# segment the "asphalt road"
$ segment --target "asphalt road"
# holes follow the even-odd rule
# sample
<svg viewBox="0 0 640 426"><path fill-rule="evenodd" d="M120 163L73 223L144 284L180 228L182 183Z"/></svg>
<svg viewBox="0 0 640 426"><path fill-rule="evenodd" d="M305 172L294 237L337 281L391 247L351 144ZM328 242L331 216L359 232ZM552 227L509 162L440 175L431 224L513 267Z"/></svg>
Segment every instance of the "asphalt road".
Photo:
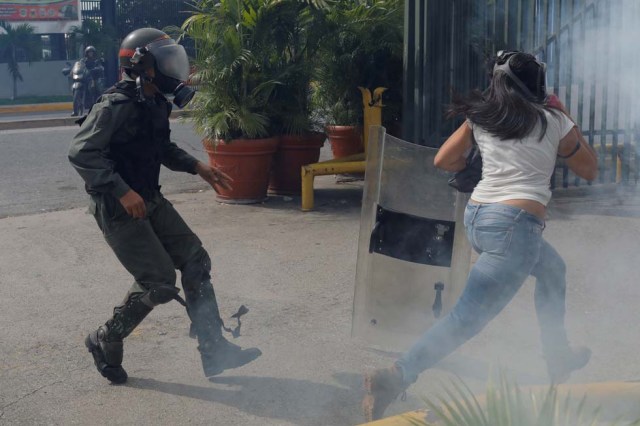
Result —
<svg viewBox="0 0 640 426"><path fill-rule="evenodd" d="M86 203L87 198L81 178L70 165L67 159L67 149L72 138L77 131L77 127L55 127L51 128L16 130L7 130L0 132L0 210L0 218L10 216L65 209L82 206ZM161 184L165 194L196 191L206 189L207 185L198 178L188 174L171 172L163 168L161 175ZM190 124L172 121L172 139L191 154L202 160L207 158L200 144L200 138L193 130Z"/></svg>

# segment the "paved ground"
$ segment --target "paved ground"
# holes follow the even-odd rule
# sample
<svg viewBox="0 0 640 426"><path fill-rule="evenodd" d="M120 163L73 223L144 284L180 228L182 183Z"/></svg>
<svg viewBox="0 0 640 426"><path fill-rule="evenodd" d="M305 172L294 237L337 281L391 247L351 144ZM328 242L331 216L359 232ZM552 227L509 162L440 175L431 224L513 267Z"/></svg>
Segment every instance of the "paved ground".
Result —
<svg viewBox="0 0 640 426"><path fill-rule="evenodd" d="M126 343L125 364L132 378L126 386L110 386L97 374L81 343L86 332L102 322L128 287L129 278L104 243L91 218L80 209L0 219L0 322L4 325L0 340L0 424L165 424L344 425L359 423L360 373L366 368L387 365L391 359L373 352L349 338L349 332L360 192L357 184L337 186L327 179L319 193L318 211L306 214L298 212L297 200L274 199L259 206L227 206L213 202L213 192L174 195L170 197L213 254L216 286L226 317L243 302L250 308L239 344L260 346L265 355L244 369L228 372L211 383L202 377L194 341L187 336L188 320L178 303L158 307ZM569 266L568 326L574 341L591 344L595 354L588 368L574 376L574 382L639 378L636 300L640 295L637 279L640 201L627 202L613 211L596 198L587 204L564 198L556 203L546 234L564 255ZM512 369L523 383L543 383L544 372L533 321L530 285L484 333L432 371L425 373L410 391L408 401L394 404L389 414L423 406L419 398L440 388L439 381L455 371L479 390L491 365L498 362Z"/></svg>
<svg viewBox="0 0 640 426"><path fill-rule="evenodd" d="M127 290L131 280L105 244L93 220L83 208L0 218L0 370L0 425L56 424L351 425L359 423L360 375L367 368L389 365L392 356L373 351L349 336L359 217L360 183L336 185L333 177L318 178L317 211L304 214L299 211L299 199L271 198L267 203L253 206L231 206L214 203L212 191L173 194L168 197L200 236L213 258L215 286L226 318L242 303L250 307L238 344L259 346L264 354L256 362L209 381L202 376L195 342L188 337L188 320L182 307L176 303L159 306L125 343L125 365L132 379L124 386L111 386L97 373L82 343L87 332L102 323ZM573 342L589 344L595 352L589 367L571 377L573 382L597 381L640 378L636 303L640 300L637 269L640 234L640 196L608 188L581 194L556 194L545 235L564 256L568 266L567 324ZM422 375L405 402L396 402L387 414L423 407L422 396L436 394L455 372L477 390L482 389L491 366L502 365L514 372L523 384L545 383L544 365L539 353L531 286L529 282L513 302L483 333L432 370Z"/></svg>

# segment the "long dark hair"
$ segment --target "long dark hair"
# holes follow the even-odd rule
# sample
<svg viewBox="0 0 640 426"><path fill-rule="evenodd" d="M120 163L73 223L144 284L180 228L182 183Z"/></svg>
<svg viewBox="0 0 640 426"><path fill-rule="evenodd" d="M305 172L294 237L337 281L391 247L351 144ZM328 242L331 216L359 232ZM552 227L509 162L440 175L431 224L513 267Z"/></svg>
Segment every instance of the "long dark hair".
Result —
<svg viewBox="0 0 640 426"><path fill-rule="evenodd" d="M540 141L544 136L548 125L544 110L550 111L555 114L555 110L546 106L542 100L534 98L517 86L505 72L497 72L492 75L490 87L484 92L475 90L465 97L454 93L447 116L451 118L462 114L473 123L479 126L501 140L514 139L521 139L532 133L539 121L541 125ZM527 87L533 93L537 93L538 75L541 66L532 55L524 53L516 53L509 62L512 71Z"/></svg>

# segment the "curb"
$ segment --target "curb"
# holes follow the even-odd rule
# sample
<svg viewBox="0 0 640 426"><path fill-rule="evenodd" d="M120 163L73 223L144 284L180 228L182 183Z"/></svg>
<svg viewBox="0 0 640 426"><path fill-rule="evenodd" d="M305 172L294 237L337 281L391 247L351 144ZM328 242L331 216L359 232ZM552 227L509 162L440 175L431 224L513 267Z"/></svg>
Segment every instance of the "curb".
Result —
<svg viewBox="0 0 640 426"><path fill-rule="evenodd" d="M415 411L407 412L396 416L388 417L373 422L365 423L358 426L414 426L419 425L430 426L430 423L426 423L427 411L425 410L417 410Z"/></svg>
<svg viewBox="0 0 640 426"><path fill-rule="evenodd" d="M60 103L50 103L36 104L20 105L0 106L0 115L4 113L18 113L25 112L29 113L40 112L50 112L69 111L73 110L73 102L62 102Z"/></svg>
<svg viewBox="0 0 640 426"><path fill-rule="evenodd" d="M0 131L5 130L18 130L38 128L53 127L74 126L78 117L66 117L64 118L38 119L7 122L0 122Z"/></svg>

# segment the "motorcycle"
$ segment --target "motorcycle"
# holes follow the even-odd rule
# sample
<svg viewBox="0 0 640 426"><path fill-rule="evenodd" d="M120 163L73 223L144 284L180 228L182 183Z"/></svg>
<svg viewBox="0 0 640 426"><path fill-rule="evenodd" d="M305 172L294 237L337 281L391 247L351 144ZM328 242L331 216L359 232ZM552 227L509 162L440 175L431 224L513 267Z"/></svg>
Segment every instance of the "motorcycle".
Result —
<svg viewBox="0 0 640 426"><path fill-rule="evenodd" d="M70 63L62 70L63 74L71 79L72 84L71 86L73 98L73 116L84 115L85 110L89 110L104 90L104 67L101 60L97 60L92 67L88 67L85 60L78 60L72 67Z"/></svg>

